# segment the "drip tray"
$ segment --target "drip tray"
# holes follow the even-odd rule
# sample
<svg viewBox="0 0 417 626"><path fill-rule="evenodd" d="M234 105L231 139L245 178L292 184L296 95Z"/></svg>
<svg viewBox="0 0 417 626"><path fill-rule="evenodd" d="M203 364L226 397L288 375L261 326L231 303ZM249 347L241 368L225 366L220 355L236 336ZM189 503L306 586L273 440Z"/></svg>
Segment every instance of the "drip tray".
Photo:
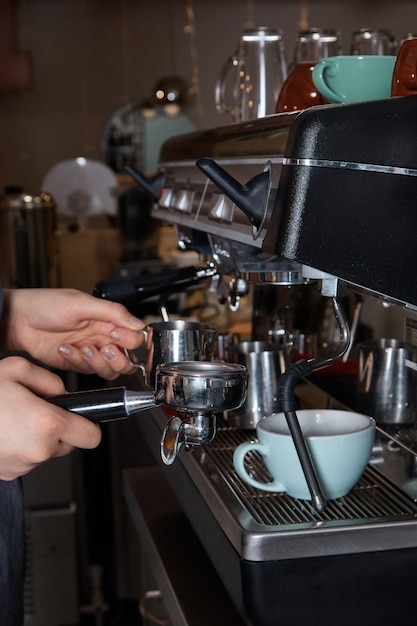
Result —
<svg viewBox="0 0 417 626"><path fill-rule="evenodd" d="M186 477L183 507L193 517L193 497L187 491L191 486L197 489L198 496L209 506L211 513L240 557L249 561L259 561L366 552L374 550L417 547L417 505L413 498L395 483L398 465L409 464L410 453L389 437L378 434L374 457L359 481L346 497L328 501L326 509L319 513L309 501L295 499L283 493L270 493L255 489L242 481L234 470L233 453L239 443L255 438L255 433L232 427L219 417L216 436L211 444L199 447L190 453L182 449L176 462L181 466L182 474ZM248 455L250 470L259 480L269 481L270 477L258 454L254 452ZM167 419L163 411L153 410L154 422L161 434ZM173 468L166 468L166 476L177 490Z"/></svg>
<svg viewBox="0 0 417 626"><path fill-rule="evenodd" d="M324 523L342 522L349 523L359 521L363 523L381 518L392 521L396 518L415 517L417 513L417 505L394 487L372 466L368 466L361 479L349 494L342 499L328 501L326 511L319 513L309 501L298 500L283 493L274 494L263 492L251 487L242 481L235 472L232 459L236 445L251 438L240 431L220 425L215 440L207 449L202 461L210 480L217 484L219 480L224 481L252 518L253 522L266 527L280 527L285 531L289 524L294 531L294 525L303 527L320 526ZM249 453L247 456L249 463L248 471L259 481L268 482L272 480L265 467L260 456L256 453Z"/></svg>
<svg viewBox="0 0 417 626"><path fill-rule="evenodd" d="M417 557L417 504L393 480L383 473L388 465L395 480L404 473L396 471L398 464L408 467L412 455L398 443L378 432L374 458L355 487L346 497L328 502L326 510L319 514L309 502L294 499L286 495L258 491L240 480L233 468L233 454L237 445L254 437L255 433L231 427L222 419L218 419L218 432L212 443L189 452L182 450L172 466L161 466L195 532L245 623L252 626L298 626L305 623L316 626L328 623L340 626L377 626L381 624L405 622L414 608L414 593L417 582L414 565ZM162 409L154 409L148 417L137 420L138 427L151 449L157 454L163 429L168 418ZM335 407L334 400L318 397L316 389L309 386L309 405ZM250 459L252 472L260 479L268 480L268 475L259 457L254 453Z"/></svg>
<svg viewBox="0 0 417 626"><path fill-rule="evenodd" d="M257 562L321 556L329 556L386 550L417 548L417 503L401 486L409 468L414 466L413 454L399 442L378 429L372 458L360 480L347 496L328 502L325 510L319 513L309 501L297 500L283 493L271 493L258 490L248 485L239 478L233 467L233 452L240 443L255 438L255 432L229 426L222 417L217 418L217 434L210 444L196 447L191 453L182 448L173 466L167 468L161 464L184 509L204 543L207 525L207 519L197 511L204 503L214 521L241 559ZM161 436L168 418L162 409L150 410L151 420L141 419L138 424L153 451L159 450ZM310 406L324 408L346 408L308 382L297 392L301 409ZM253 452L246 456L251 465L250 470L259 480L269 481L270 477L258 454Z"/></svg>
<svg viewBox="0 0 417 626"><path fill-rule="evenodd" d="M202 472L208 483L203 489L201 483L201 475L198 479L198 487L210 500L212 512L216 515L215 503L219 497L219 515L223 529L242 558L257 561L363 551L381 548L381 541L386 548L410 547L417 545L417 505L411 498L388 479L375 467L369 464L360 480L348 495L337 500L328 501L325 511L319 513L309 501L297 500L283 493L268 493L253 488L242 481L234 470L232 454L239 443L253 438L253 434L226 425L221 419L214 441L208 446L182 458L189 472L191 463L198 465L192 475ZM266 482L271 479L258 454L249 453L250 472L257 478Z"/></svg>

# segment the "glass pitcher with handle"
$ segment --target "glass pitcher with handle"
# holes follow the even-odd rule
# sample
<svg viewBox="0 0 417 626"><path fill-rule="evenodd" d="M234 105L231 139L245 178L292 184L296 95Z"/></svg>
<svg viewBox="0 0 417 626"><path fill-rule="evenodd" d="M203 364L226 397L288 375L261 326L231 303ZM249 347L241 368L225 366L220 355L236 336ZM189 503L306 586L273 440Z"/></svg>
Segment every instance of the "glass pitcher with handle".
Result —
<svg viewBox="0 0 417 626"><path fill-rule="evenodd" d="M283 37L281 31L265 27L244 30L240 39L237 50L223 65L215 84L215 102L217 111L231 114L233 122L244 121L259 118L275 113L275 107L278 95L287 74L287 67L285 58ZM226 102L225 94L228 86L232 88L231 103Z"/></svg>

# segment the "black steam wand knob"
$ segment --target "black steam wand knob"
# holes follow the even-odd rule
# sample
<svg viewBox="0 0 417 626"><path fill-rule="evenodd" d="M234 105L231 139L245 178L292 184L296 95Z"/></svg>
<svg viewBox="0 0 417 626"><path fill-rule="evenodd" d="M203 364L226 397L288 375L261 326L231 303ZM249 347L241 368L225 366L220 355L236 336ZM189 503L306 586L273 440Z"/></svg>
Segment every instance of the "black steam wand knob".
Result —
<svg viewBox="0 0 417 626"><path fill-rule="evenodd" d="M240 183L215 161L207 157L204 157L197 160L196 165L217 187L239 207L252 224L253 230L253 237L256 239L263 225L267 211L269 198L271 190L271 177L270 164L267 165L263 172L256 175L243 185Z"/></svg>
<svg viewBox="0 0 417 626"><path fill-rule="evenodd" d="M159 172L153 176L149 178L142 173L129 163L124 163L123 168L136 182L143 193L145 193L152 201L157 201L165 181L165 176L163 172Z"/></svg>

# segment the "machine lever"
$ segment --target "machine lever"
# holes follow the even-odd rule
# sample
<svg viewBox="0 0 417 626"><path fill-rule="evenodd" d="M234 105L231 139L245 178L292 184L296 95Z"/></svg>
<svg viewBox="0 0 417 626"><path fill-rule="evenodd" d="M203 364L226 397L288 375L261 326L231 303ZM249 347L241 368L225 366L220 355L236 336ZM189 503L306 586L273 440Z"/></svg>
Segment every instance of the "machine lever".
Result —
<svg viewBox="0 0 417 626"><path fill-rule="evenodd" d="M147 177L129 163L124 163L123 168L136 182L141 190L153 201L157 201L163 186L165 180L165 176L163 172L159 172L151 178Z"/></svg>
<svg viewBox="0 0 417 626"><path fill-rule="evenodd" d="M208 157L204 157L197 160L196 164L199 169L205 173L207 177L237 205L251 222L253 229L253 236L255 240L259 234L264 222L268 206L268 202L271 189L271 175L269 163L264 171L256 175L252 178L244 185L241 184L216 162Z"/></svg>

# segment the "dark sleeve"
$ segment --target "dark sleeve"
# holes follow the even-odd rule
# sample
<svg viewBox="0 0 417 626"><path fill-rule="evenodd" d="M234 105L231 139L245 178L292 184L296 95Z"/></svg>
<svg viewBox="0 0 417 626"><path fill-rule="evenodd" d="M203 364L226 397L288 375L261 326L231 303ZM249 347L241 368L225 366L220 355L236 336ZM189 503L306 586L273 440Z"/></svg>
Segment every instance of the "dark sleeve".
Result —
<svg viewBox="0 0 417 626"><path fill-rule="evenodd" d="M10 481L0 481L0 620L1 626L14 626L23 624L24 618L25 543L25 525L23 492L21 479ZM3 291L0 279L0 318L3 308Z"/></svg>

